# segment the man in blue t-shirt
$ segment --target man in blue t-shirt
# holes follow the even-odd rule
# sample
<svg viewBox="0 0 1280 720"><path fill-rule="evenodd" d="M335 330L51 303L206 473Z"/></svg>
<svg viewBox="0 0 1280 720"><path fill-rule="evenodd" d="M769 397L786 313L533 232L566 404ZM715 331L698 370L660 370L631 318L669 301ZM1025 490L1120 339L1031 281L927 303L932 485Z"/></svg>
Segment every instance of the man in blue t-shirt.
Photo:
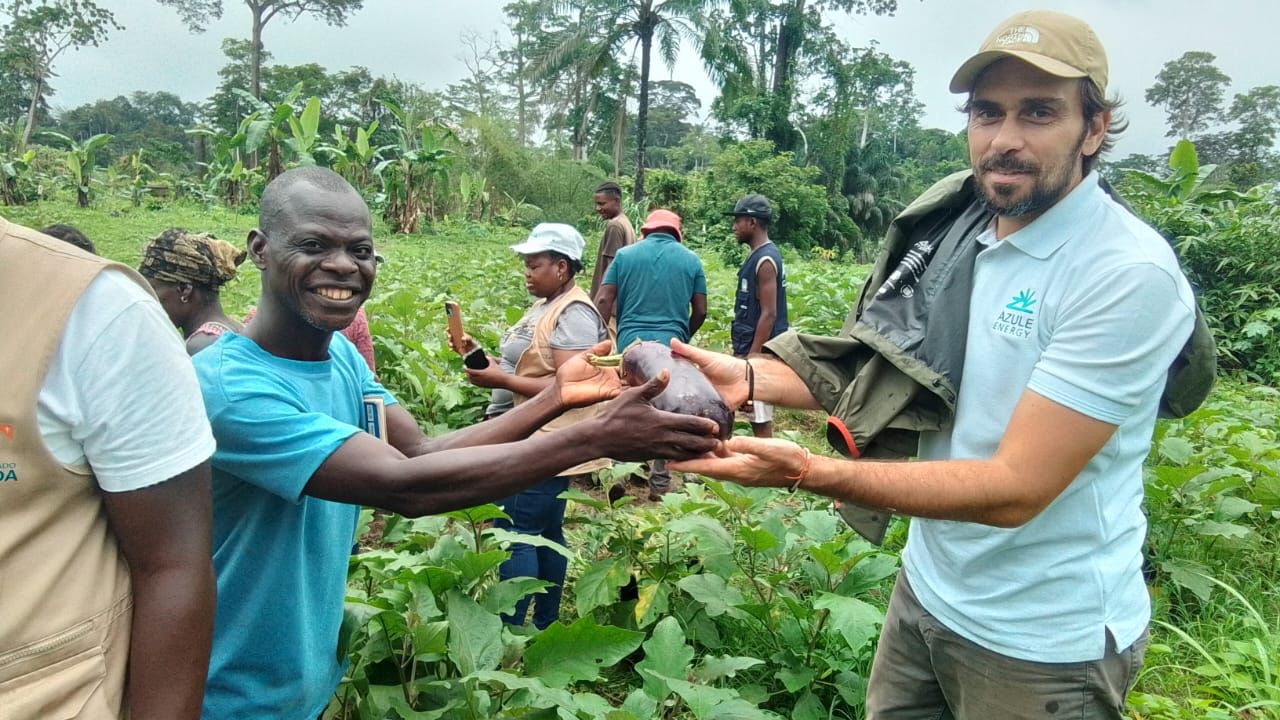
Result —
<svg viewBox="0 0 1280 720"><path fill-rule="evenodd" d="M741 197L730 214L734 219L732 230L736 239L751 249L738 274L734 306L735 312L731 328L732 349L735 356L744 357L761 352L765 342L777 336L789 328L785 275L781 254L770 238L768 230L773 218L772 205L764 195L751 194ZM755 437L772 438L772 405L757 400L742 409L748 416Z"/></svg>
<svg viewBox="0 0 1280 720"><path fill-rule="evenodd" d="M227 334L193 359L218 448L213 458L214 561L218 591L213 647L203 713L204 720L256 719L313 720L320 715L341 678L344 662L336 657L349 554L361 504L413 516L459 509L511 495L566 468L602 456L623 458L688 457L715 448L714 422L656 411L643 401L659 392L661 383L625 391L598 416L557 432L525 437L567 408L590 404L619 393L617 376L592 368L583 355L563 365L549 389L493 421L428 439L414 420L376 380L353 345L335 332L348 325L369 295L377 271L369 213L359 194L340 175L312 166L289 171L272 181L261 196L259 227L247 238L250 257L262 272L258 314L241 335Z"/></svg>
<svg viewBox="0 0 1280 720"><path fill-rule="evenodd" d="M673 338L687 343L706 319L706 282L702 265L697 255L682 245L681 218L670 210L659 209L651 212L641 230L643 241L619 250L605 275L604 282L595 300L598 310L606 320L617 315L617 347L621 351L637 340L662 342L669 345ZM659 459L650 463L649 500L656 500L669 490L671 477L664 461Z"/></svg>

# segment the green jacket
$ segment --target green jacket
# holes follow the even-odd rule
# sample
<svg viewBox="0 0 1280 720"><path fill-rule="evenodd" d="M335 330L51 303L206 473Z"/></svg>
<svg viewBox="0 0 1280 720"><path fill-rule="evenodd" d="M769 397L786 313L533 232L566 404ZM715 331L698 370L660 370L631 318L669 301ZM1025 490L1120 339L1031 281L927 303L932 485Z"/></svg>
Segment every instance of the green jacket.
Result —
<svg viewBox="0 0 1280 720"><path fill-rule="evenodd" d="M973 264L979 248L974 240L988 225L992 216L977 203L970 170L951 174L928 189L894 219L886 234L883 247L854 308L836 338L787 332L764 345L796 372L828 415L827 439L837 451L849 458L909 458L917 454L919 432L945 431L952 422L964 357ZM1216 354L1212 338L1198 307L1195 331L1173 364L1161 406L1162 415L1180 417L1197 408L1212 387ZM935 248L910 295L872 303L911 249L923 242ZM838 510L856 531L873 543L880 544L892 516L889 511L837 502Z"/></svg>

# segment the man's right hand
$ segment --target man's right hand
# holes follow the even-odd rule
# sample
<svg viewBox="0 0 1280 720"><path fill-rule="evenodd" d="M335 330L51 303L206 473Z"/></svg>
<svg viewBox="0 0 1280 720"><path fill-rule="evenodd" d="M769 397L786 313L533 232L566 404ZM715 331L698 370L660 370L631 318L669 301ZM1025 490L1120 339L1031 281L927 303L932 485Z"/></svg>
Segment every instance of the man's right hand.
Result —
<svg viewBox="0 0 1280 720"><path fill-rule="evenodd" d="M605 412L591 421L594 438L603 455L622 461L641 461L653 459L686 459L701 456L714 451L719 445L717 423L705 418L655 410L649 402L665 389L669 378L669 373L665 371L643 385L625 390L615 399L605 405Z"/></svg>
<svg viewBox="0 0 1280 720"><path fill-rule="evenodd" d="M730 409L738 409L747 401L749 388L746 378L746 363L744 359L705 350L689 345L673 338L671 342L672 354L685 358L694 363L713 385Z"/></svg>

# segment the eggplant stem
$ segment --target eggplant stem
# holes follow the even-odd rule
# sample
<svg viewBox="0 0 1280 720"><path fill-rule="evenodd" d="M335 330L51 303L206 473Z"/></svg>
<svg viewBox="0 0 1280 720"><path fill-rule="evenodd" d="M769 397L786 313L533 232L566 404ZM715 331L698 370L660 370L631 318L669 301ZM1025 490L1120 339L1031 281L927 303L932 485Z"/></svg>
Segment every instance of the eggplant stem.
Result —
<svg viewBox="0 0 1280 720"><path fill-rule="evenodd" d="M598 356L592 355L587 358L589 364L595 367L603 367L616 368L621 367L623 360L623 354L616 354L614 355Z"/></svg>

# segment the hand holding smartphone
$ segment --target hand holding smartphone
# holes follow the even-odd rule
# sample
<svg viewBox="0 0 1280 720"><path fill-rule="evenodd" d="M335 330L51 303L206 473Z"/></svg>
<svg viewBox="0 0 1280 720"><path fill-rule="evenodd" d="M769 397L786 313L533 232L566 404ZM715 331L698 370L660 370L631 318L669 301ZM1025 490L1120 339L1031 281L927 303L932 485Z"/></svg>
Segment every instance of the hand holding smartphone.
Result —
<svg viewBox="0 0 1280 720"><path fill-rule="evenodd" d="M456 352L463 355L464 365L468 368L476 370L486 368L489 364L489 360L483 349L476 344L467 352L465 334L463 330L461 314L459 304L453 301L445 301L445 310L448 323L449 346Z"/></svg>

